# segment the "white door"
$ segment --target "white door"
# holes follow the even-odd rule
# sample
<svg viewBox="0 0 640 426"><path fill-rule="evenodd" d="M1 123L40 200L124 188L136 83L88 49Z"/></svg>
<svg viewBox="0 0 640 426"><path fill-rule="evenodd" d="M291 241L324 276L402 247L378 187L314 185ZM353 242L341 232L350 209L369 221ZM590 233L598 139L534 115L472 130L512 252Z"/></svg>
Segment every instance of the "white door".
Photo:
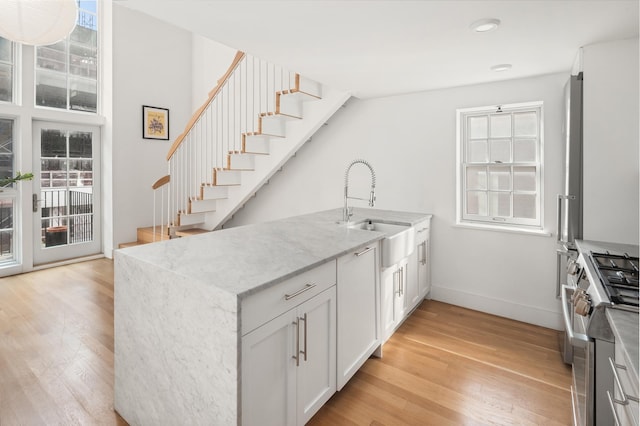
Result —
<svg viewBox="0 0 640 426"><path fill-rule="evenodd" d="M37 265L101 253L100 153L100 128L92 126L72 125L58 123L36 122L34 126L33 169L34 178L33 187L33 211L34 221L33 264Z"/></svg>

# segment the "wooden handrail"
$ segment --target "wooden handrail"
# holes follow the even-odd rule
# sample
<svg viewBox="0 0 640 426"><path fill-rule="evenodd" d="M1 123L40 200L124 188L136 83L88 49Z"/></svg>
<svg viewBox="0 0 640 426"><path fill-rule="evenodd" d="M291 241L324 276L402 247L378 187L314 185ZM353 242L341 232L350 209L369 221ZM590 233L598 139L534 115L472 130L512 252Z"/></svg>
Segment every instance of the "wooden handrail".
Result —
<svg viewBox="0 0 640 426"><path fill-rule="evenodd" d="M236 54L232 63L224 75L219 79L216 87L212 89L207 100L194 114L191 119L187 124L183 133L178 136L172 145L166 157L167 161L170 160L173 155L189 132L210 104L214 99L245 56L245 52L239 51Z"/></svg>
<svg viewBox="0 0 640 426"><path fill-rule="evenodd" d="M152 189L155 190L161 187L170 182L170 175L166 175L157 180L152 186Z"/></svg>

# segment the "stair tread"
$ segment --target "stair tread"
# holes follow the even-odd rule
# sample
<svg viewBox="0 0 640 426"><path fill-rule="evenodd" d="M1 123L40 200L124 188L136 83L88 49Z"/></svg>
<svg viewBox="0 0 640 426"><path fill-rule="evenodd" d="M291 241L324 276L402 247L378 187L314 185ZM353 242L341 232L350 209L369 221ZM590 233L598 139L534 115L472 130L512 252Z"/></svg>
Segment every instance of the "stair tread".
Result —
<svg viewBox="0 0 640 426"><path fill-rule="evenodd" d="M212 232L210 231L205 229L199 228L190 228L192 229L188 229L177 231L176 230L176 235L182 237L196 235Z"/></svg>

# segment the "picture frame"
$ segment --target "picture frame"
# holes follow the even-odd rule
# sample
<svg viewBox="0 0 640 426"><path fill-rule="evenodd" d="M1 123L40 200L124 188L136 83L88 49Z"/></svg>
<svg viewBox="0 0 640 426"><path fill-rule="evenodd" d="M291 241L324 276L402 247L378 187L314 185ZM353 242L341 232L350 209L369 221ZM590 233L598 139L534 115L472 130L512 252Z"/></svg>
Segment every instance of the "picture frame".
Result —
<svg viewBox="0 0 640 426"><path fill-rule="evenodd" d="M144 105L142 107L142 132L143 139L165 140L169 140L169 109Z"/></svg>

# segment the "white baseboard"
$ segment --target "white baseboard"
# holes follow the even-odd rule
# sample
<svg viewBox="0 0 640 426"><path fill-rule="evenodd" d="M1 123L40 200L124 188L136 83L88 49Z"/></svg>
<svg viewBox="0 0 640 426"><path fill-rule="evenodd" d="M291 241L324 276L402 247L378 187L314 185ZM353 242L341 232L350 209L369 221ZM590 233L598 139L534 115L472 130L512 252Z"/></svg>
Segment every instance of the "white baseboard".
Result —
<svg viewBox="0 0 640 426"><path fill-rule="evenodd" d="M506 300L492 298L476 294L469 293L438 286L432 286L430 295L431 299L491 314L516 320L552 329L559 330L564 330L562 314L558 305L558 311L552 311L532 306L519 304Z"/></svg>

